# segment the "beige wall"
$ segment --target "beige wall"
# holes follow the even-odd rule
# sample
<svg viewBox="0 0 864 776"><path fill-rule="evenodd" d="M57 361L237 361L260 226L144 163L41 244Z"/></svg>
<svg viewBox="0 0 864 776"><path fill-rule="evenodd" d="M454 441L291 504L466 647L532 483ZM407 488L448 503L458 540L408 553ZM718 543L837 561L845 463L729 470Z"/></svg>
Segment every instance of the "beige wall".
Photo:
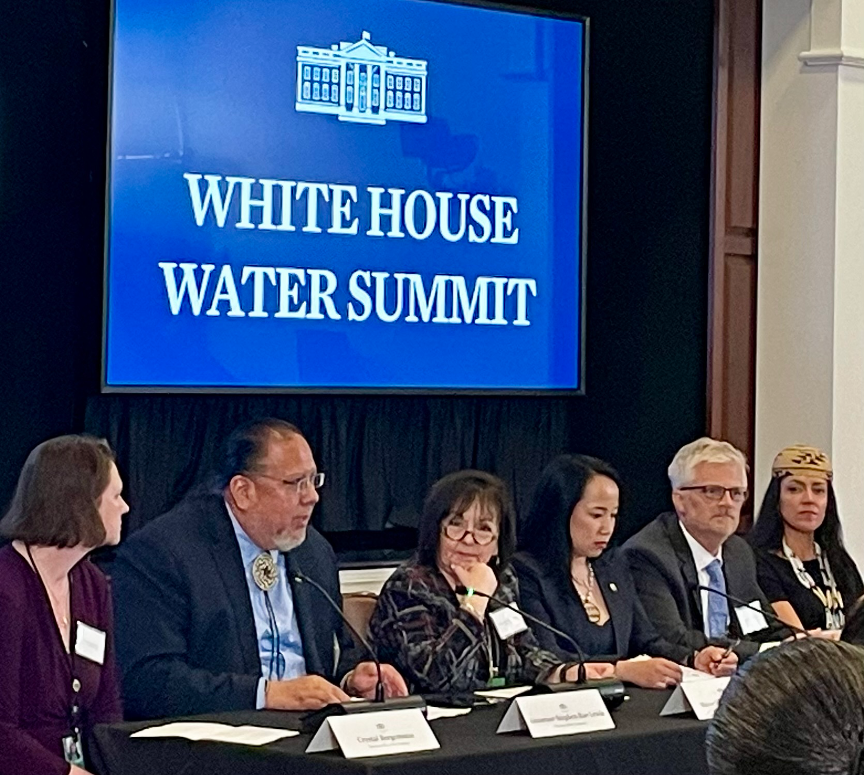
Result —
<svg viewBox="0 0 864 776"><path fill-rule="evenodd" d="M800 442L821 446L833 456L841 517L850 550L864 569L864 2L860 0L764 0L763 30L756 392L756 449L753 481L758 503L767 484L772 456L785 445Z"/></svg>

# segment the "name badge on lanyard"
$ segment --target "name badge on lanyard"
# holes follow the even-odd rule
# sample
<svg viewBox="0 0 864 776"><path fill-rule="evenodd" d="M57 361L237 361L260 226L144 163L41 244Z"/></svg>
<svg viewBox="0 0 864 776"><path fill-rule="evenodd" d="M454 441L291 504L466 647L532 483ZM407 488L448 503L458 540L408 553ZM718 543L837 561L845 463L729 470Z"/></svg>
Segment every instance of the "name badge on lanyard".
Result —
<svg viewBox="0 0 864 776"><path fill-rule="evenodd" d="M106 643L106 633L79 620L76 624L75 655L76 654L100 665L104 664L104 659Z"/></svg>
<svg viewBox="0 0 864 776"><path fill-rule="evenodd" d="M81 689L81 683L74 671L74 660L69 659L73 670L71 706L69 716L70 734L62 738L62 745L64 758L68 763L81 769L85 769L81 736L80 731L80 701L78 696Z"/></svg>
<svg viewBox="0 0 864 776"><path fill-rule="evenodd" d="M70 764L82 769L85 769L80 731L76 729L74 733L66 736L62 740L64 759Z"/></svg>

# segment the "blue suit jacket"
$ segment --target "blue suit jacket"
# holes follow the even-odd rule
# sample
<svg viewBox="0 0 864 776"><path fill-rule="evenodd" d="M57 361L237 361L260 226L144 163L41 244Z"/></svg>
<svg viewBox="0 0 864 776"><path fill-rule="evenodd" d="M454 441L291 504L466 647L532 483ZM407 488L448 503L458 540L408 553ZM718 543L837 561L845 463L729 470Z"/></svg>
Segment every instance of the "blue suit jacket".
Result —
<svg viewBox="0 0 864 776"><path fill-rule="evenodd" d="M254 618L237 541L221 495L198 489L171 510L132 535L123 545L112 568L118 662L121 668L126 712L129 718L152 718L254 708L261 671ZM338 615L312 585L295 582L290 573L299 570L319 582L341 607L336 558L330 545L310 525L305 542L285 555L308 673L336 681L352 666L357 653L347 654L352 644Z"/></svg>

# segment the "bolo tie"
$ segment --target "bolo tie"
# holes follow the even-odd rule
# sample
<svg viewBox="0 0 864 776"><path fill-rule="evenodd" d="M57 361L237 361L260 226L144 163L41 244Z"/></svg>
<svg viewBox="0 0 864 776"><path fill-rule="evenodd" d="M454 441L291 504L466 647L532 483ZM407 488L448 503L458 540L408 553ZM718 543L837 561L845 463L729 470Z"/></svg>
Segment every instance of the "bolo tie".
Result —
<svg viewBox="0 0 864 776"><path fill-rule="evenodd" d="M276 584L278 580L278 568L270 552L263 552L253 560L252 571L253 580L264 596L271 634L271 643L272 649L269 670L269 678L274 679L274 661L276 666L275 678L281 680L284 673L284 662L281 655L281 646L278 626L274 610L270 599L269 592Z"/></svg>

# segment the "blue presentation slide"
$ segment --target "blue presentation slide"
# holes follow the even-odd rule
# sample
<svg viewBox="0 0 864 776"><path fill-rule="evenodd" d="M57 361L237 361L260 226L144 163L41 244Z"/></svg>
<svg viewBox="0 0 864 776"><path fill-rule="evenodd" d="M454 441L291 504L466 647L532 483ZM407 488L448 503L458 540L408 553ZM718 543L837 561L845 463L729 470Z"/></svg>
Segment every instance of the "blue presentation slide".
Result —
<svg viewBox="0 0 864 776"><path fill-rule="evenodd" d="M340 389L580 390L582 327L585 23L578 20L425 0L186 0L116 0L108 189L104 377L105 388Z"/></svg>

